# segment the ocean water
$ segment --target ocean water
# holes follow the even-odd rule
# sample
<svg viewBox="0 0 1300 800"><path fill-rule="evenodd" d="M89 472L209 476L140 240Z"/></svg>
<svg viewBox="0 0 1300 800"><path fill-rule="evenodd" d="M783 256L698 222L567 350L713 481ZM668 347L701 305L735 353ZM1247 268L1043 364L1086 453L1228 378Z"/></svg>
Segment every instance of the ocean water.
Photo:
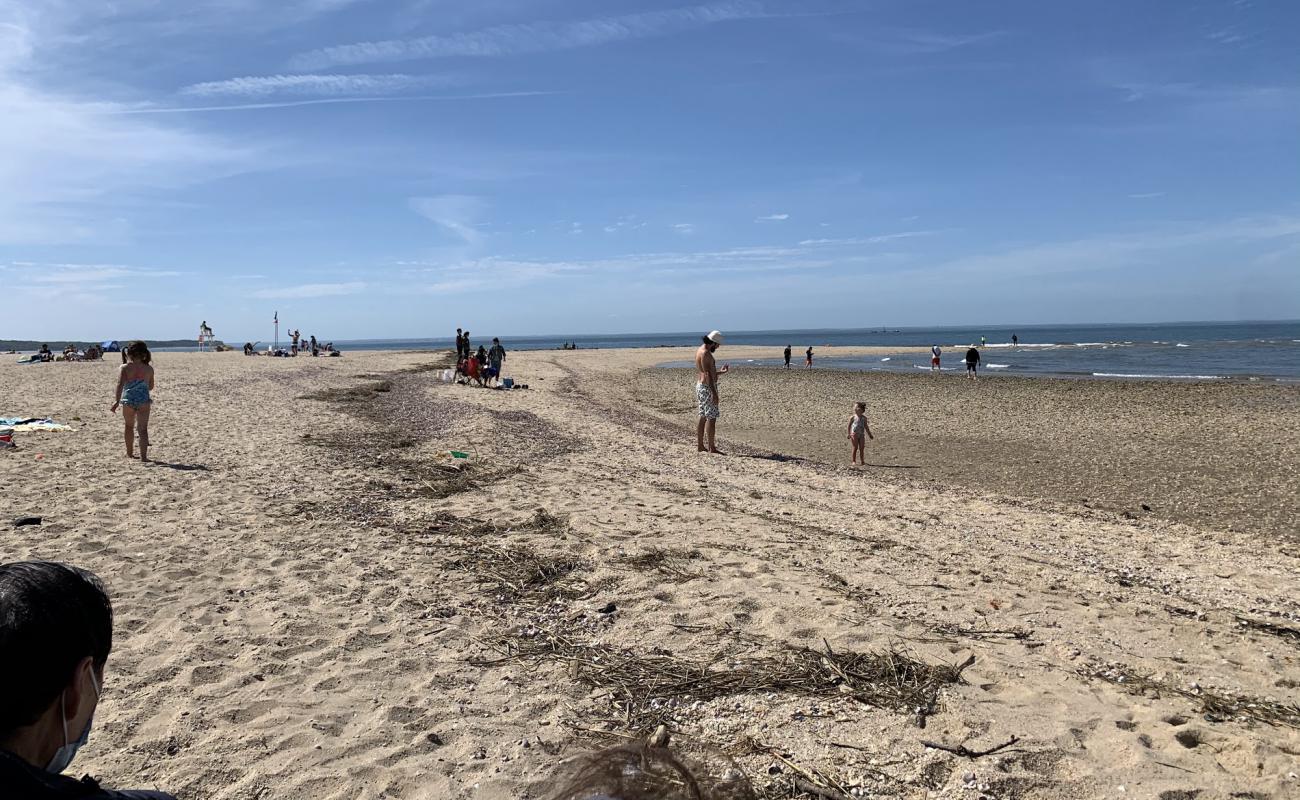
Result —
<svg viewBox="0 0 1300 800"><path fill-rule="evenodd" d="M966 349L986 336L988 344L982 348L982 372L997 374L1187 380L1263 379L1300 382L1300 322L1186 323L1123 325L840 329L725 332L727 344L772 346L774 356L734 363L777 367L785 344L792 345L795 366L801 365L805 348L847 345L916 348L917 353L890 357L816 358L817 365L842 369L909 372L929 369L928 347L936 343L944 350L943 371L965 370L960 362ZM502 337L508 350L556 349L569 340L582 349L697 345L703 332L581 336L542 336ZM453 338L439 339L389 339L334 342L341 349L399 350L412 349L451 349ZM1019 337L1018 347L1009 342L1013 333ZM727 361L725 346L719 353L720 360ZM491 342L475 337L474 344Z"/></svg>

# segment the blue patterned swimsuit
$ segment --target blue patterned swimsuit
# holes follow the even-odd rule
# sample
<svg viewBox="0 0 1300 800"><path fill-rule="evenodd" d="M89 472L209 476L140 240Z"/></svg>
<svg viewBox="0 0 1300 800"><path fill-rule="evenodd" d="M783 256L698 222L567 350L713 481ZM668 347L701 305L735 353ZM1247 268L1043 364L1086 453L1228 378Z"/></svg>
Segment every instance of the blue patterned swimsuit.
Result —
<svg viewBox="0 0 1300 800"><path fill-rule="evenodd" d="M148 383L146 380L136 379L127 382L123 389L121 400L121 404L125 406L137 407L150 404L151 400L150 396Z"/></svg>

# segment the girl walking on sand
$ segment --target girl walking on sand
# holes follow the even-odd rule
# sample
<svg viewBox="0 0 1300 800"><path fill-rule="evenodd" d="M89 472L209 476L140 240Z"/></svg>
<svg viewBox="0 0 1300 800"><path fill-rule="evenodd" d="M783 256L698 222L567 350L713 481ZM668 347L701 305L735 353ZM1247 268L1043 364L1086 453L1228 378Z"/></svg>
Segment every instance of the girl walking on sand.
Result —
<svg viewBox="0 0 1300 800"><path fill-rule="evenodd" d="M148 432L148 423L151 405L151 392L154 387L154 370L151 364L151 354L143 341L134 341L124 350L127 361L120 369L115 395L115 401L110 409L114 414L121 405L125 427L124 434L126 453L129 458L133 456L133 448L136 426L139 432L141 462L146 462L149 439Z"/></svg>
<svg viewBox="0 0 1300 800"><path fill-rule="evenodd" d="M853 414L849 420L848 431L848 437L852 443L851 463L860 463L865 466L865 442L867 438L873 439L865 413L865 402L859 402L855 404Z"/></svg>

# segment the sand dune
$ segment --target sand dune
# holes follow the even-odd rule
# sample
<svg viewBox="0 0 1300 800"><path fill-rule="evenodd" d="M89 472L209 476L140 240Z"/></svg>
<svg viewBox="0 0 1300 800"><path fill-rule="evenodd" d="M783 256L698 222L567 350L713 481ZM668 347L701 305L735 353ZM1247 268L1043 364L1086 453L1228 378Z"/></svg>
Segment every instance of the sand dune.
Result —
<svg viewBox="0 0 1300 800"><path fill-rule="evenodd" d="M689 740L727 749L760 787L783 785L796 767L839 787L905 797L1296 797L1300 726L1299 560L1294 550L1247 533L1017 497L987 489L888 479L817 461L787 460L739 441L726 459L695 454L690 414L638 394L637 371L688 351L512 352L508 369L530 390L498 393L439 383L425 370L438 354L348 354L342 359L265 359L232 354L158 354L151 466L124 458L117 418L109 415L112 363L0 366L2 413L51 415L77 432L19 435L20 450L0 453L10 512L44 516L42 526L5 530L3 557L65 559L100 573L114 594L117 638L95 731L76 765L113 785L156 786L189 798L534 797L562 755L663 719ZM931 706L902 708L878 685L852 677L848 689L731 691L704 698L625 694L591 661L758 674L803 652L828 648L837 656L899 652L934 686ZM1015 735L1016 746L975 761L925 747L922 740L987 749ZM456 472L440 454L450 448L471 452L470 467Z"/></svg>

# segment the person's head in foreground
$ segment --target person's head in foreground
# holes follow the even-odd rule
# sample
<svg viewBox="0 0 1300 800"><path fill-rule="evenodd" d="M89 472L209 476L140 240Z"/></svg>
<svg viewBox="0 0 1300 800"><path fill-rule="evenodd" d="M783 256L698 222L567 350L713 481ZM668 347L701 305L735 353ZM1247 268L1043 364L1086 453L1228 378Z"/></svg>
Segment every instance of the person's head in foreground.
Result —
<svg viewBox="0 0 1300 800"><path fill-rule="evenodd" d="M36 561L0 564L0 796L22 798L71 797L104 799L124 796L101 790L89 779L77 781L61 775L88 739L102 690L105 666L112 646L112 609L106 590L96 575L66 564ZM128 795L133 798L168 798L164 794L149 792Z"/></svg>
<svg viewBox="0 0 1300 800"><path fill-rule="evenodd" d="M860 414L865 414L866 409L866 405L864 401L859 401L855 403L854 408L855 413Z"/></svg>
<svg viewBox="0 0 1300 800"><path fill-rule="evenodd" d="M723 336L719 331L715 330L701 338L704 344L710 352L714 351L723 343Z"/></svg>
<svg viewBox="0 0 1300 800"><path fill-rule="evenodd" d="M151 354L145 342L136 340L130 343L125 351L126 357L135 362L147 364L151 362Z"/></svg>
<svg viewBox="0 0 1300 800"><path fill-rule="evenodd" d="M550 800L753 800L756 796L744 774L727 758L710 767L702 758L690 760L667 746L667 736L662 727L649 739L582 755L565 762L558 777L557 789L545 796Z"/></svg>

